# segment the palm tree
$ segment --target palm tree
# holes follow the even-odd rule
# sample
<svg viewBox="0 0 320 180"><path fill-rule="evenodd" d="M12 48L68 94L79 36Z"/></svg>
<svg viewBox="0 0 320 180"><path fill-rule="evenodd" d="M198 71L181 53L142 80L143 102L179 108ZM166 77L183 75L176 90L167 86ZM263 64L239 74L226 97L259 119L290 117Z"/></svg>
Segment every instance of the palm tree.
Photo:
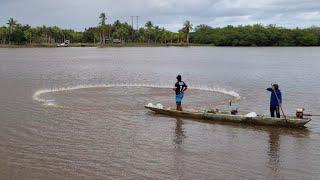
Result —
<svg viewBox="0 0 320 180"><path fill-rule="evenodd" d="M27 41L29 41L29 44L32 44L33 33L33 29L32 28L28 28L30 29L27 29L24 33L25 36Z"/></svg>
<svg viewBox="0 0 320 180"><path fill-rule="evenodd" d="M117 28L121 26L121 22L118 20L116 20L113 25L116 29Z"/></svg>
<svg viewBox="0 0 320 180"><path fill-rule="evenodd" d="M100 23L99 24L103 26L104 25L106 24L106 18L107 20L106 15L106 13L101 13L99 17L100 21Z"/></svg>
<svg viewBox="0 0 320 180"><path fill-rule="evenodd" d="M7 23L9 30L9 42L11 45L11 34L12 34L14 30L17 25L17 21L12 18L10 18Z"/></svg>
<svg viewBox="0 0 320 180"><path fill-rule="evenodd" d="M154 43L157 44L157 42L160 38L161 34L161 30L159 26L155 26L154 29Z"/></svg>
<svg viewBox="0 0 320 180"><path fill-rule="evenodd" d="M121 42L123 42L123 41L125 38L126 37L129 35L129 31L125 26L121 26L119 30L119 33Z"/></svg>
<svg viewBox="0 0 320 180"><path fill-rule="evenodd" d="M101 33L102 44L105 44L105 34L106 22L107 16L106 18L106 13L101 13L99 17L100 21L100 28L102 32Z"/></svg>
<svg viewBox="0 0 320 180"><path fill-rule="evenodd" d="M185 35L187 44L189 44L189 35L190 31L194 28L191 26L194 26L190 23L191 22L187 20L187 22L186 20L183 26L183 29L182 30Z"/></svg>
<svg viewBox="0 0 320 180"><path fill-rule="evenodd" d="M8 33L7 32L7 28L5 27L0 27L0 44L5 44L6 42L6 37Z"/></svg>
<svg viewBox="0 0 320 180"><path fill-rule="evenodd" d="M147 29L151 29L153 27L153 23L151 21L147 21L145 25L145 26Z"/></svg>
<svg viewBox="0 0 320 180"><path fill-rule="evenodd" d="M49 32L47 27L44 25L41 27L41 31L43 38L42 42L43 40L43 43L48 43L48 32Z"/></svg>
<svg viewBox="0 0 320 180"><path fill-rule="evenodd" d="M148 45L150 42L150 38L152 33L153 27L153 23L151 21L147 21L145 25L147 31L148 39Z"/></svg>

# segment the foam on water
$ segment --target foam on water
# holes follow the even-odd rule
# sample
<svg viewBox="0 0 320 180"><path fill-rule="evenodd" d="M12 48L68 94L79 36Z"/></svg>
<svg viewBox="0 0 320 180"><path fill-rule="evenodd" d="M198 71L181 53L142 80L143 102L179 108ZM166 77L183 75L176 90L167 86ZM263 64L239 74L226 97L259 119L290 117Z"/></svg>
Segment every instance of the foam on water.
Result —
<svg viewBox="0 0 320 180"><path fill-rule="evenodd" d="M172 88L172 86L168 85L164 85L144 84L97 84L95 85L82 85L65 87L48 89L44 89L36 91L33 95L33 99L48 106L55 106L54 100L49 100L42 97L41 96L48 93L77 90L81 89L98 88L102 88L123 87L135 87L156 88ZM221 93L232 97L236 100L240 100L240 96L237 92L233 91L229 91L222 88L215 88L207 87L195 86L190 88L190 89L206 91L215 92Z"/></svg>

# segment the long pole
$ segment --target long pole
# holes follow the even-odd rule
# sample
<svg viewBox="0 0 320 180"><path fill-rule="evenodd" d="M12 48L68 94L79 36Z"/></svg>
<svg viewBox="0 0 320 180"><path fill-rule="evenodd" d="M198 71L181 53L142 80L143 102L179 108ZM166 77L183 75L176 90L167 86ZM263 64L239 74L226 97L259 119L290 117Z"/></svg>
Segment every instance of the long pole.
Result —
<svg viewBox="0 0 320 180"><path fill-rule="evenodd" d="M320 116L318 113L318 115L306 114L302 114L305 116Z"/></svg>

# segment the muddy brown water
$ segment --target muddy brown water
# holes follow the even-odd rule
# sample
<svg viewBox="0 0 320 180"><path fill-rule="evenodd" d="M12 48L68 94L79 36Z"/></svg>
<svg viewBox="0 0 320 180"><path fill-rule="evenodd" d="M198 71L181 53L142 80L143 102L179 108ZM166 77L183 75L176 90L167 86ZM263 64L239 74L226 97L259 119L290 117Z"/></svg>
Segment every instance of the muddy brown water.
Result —
<svg viewBox="0 0 320 180"><path fill-rule="evenodd" d="M283 108L287 114L293 114L297 107L305 107L308 113L319 114L320 90L320 60L320 48L230 48L197 47L193 48L116 48L14 49L0 49L0 179L7 179L235 179L320 179L320 119L315 117L304 129L296 129L216 123L164 116L147 111L143 106L149 102L162 104L166 106L174 106L174 93L170 87L174 84L176 75L180 73L191 89L187 91L183 103L185 108L215 108L228 109L228 100L235 99L240 95L241 99L236 105L241 111L268 114L269 93L265 89L272 83L279 82L284 98Z"/></svg>

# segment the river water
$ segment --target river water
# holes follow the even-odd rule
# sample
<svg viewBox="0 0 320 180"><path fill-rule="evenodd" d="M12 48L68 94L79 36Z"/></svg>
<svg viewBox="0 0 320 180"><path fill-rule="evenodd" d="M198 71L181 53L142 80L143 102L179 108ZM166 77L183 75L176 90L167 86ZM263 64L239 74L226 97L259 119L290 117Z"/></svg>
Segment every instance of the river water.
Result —
<svg viewBox="0 0 320 180"><path fill-rule="evenodd" d="M284 128L201 122L155 114L146 110L143 106L149 102L162 104L166 106L175 106L172 88L177 74L181 75L190 88L186 93L183 104L185 108L194 108L198 109L213 108L228 109L228 101L233 99L240 111L268 114L269 93L265 90L272 83L278 83L283 93L283 107L286 114L293 114L298 107L304 107L308 113L319 114L320 104L320 60L320 48L229 48L201 47L179 48L113 48L9 49L0 49L0 179L231 179L320 179L320 119L315 117L304 129L290 129Z"/></svg>

